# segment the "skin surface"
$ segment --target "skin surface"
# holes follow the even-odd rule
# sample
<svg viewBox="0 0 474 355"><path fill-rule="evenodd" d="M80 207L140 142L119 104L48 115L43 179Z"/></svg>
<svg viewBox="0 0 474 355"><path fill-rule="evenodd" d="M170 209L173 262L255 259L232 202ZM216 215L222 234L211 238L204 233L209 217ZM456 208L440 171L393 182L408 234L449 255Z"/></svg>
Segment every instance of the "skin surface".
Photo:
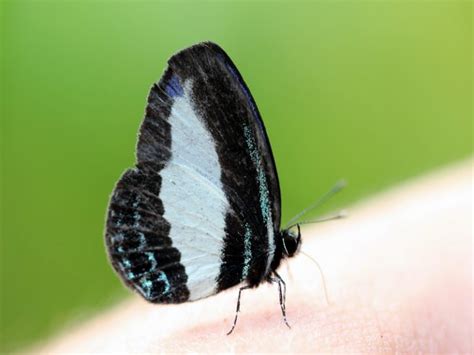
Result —
<svg viewBox="0 0 474 355"><path fill-rule="evenodd" d="M278 302L277 285L265 285L243 292L239 321L233 335L225 336L232 324L238 289L234 288L207 299L192 303L159 306L146 303L137 296L78 326L66 330L54 340L30 351L36 353L97 352L377 352L472 353L472 161L468 161L405 184L350 208L349 218L302 229L303 250L317 260L324 272L330 303L326 304L320 275L314 263L302 255L289 260L290 270L283 264L279 271L287 283L287 313L292 329L288 329L283 323Z"/></svg>

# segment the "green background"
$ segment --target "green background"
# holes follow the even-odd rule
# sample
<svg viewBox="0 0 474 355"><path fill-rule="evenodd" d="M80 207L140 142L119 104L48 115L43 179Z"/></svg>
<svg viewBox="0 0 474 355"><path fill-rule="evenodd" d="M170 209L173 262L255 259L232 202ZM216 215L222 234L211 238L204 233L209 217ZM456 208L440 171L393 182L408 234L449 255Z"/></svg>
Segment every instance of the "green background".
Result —
<svg viewBox="0 0 474 355"><path fill-rule="evenodd" d="M123 170L133 164L136 133L143 115L149 85L160 77L168 57L181 48L203 40L215 40L229 53L245 78L259 106L271 140L281 183L285 221L320 195L342 176L351 185L322 211L329 210L354 201L410 177L472 154L472 2L449 1L291 2L111 2L46 2L8 1L1 4L1 150L2 154L1 259L1 351L8 351L46 337L65 324L129 296L107 263L102 236L106 204L115 182Z"/></svg>

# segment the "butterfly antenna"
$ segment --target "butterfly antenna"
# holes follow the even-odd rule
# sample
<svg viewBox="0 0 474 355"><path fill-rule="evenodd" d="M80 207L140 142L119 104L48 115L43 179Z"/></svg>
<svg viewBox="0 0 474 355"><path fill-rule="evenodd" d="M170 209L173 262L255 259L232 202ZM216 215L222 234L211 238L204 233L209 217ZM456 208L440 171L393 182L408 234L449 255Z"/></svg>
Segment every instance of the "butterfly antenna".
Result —
<svg viewBox="0 0 474 355"><path fill-rule="evenodd" d="M317 261L311 256L303 251L300 251L300 253L304 255L308 258L315 263L319 270L321 277L322 280L324 293L326 302L329 307L330 303L327 290L325 278L322 269Z"/></svg>
<svg viewBox="0 0 474 355"><path fill-rule="evenodd" d="M297 225L311 224L315 223L319 223L338 219L344 218L348 216L348 214L347 210L341 210L336 213L325 216L312 220L304 220L293 224L287 227L289 229Z"/></svg>
<svg viewBox="0 0 474 355"><path fill-rule="evenodd" d="M288 229L288 226L292 226L296 225L296 221L304 215L310 211L318 207L326 201L331 197L341 190L347 185L345 180L339 180L332 188L312 204L299 213L290 220L286 225L285 229Z"/></svg>

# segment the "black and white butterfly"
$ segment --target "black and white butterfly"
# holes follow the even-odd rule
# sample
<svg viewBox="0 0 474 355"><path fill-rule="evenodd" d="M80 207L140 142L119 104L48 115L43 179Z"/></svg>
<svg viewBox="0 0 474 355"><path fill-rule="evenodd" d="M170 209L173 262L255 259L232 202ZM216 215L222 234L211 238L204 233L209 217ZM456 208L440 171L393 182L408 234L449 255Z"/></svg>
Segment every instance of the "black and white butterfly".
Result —
<svg viewBox="0 0 474 355"><path fill-rule="evenodd" d="M180 51L169 59L167 68L160 81L152 86L138 140L136 166L126 171L119 180L111 198L107 218L105 240L112 265L125 284L152 303L180 303L205 298L235 285L242 284L241 289L254 287L265 281L278 282L282 312L285 317L284 294L284 283L276 271L283 258L292 257L299 249L301 242L300 233L280 229L281 207L279 182L270 144L256 104L240 74L228 55L217 44L204 42Z"/></svg>

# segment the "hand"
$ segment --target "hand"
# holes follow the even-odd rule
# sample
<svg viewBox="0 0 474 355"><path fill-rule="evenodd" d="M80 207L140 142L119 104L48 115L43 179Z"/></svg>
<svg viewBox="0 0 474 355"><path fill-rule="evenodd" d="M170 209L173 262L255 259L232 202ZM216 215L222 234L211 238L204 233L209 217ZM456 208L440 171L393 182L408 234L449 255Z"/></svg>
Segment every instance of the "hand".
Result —
<svg viewBox="0 0 474 355"><path fill-rule="evenodd" d="M350 209L350 216L346 219L302 229L304 251L317 260L324 272L330 303L326 303L321 279L317 266L303 255L289 260L290 276L284 264L279 271L287 285L287 316L292 329L288 329L283 323L279 305L277 286L268 284L243 292L239 320L233 334L226 336L234 319L238 288L234 288L204 300L178 305L150 305L136 296L77 328L69 330L39 350L50 353L69 352L345 352L395 352L472 353L472 277L471 272L472 248L472 160L431 176L419 179L371 199Z"/></svg>

